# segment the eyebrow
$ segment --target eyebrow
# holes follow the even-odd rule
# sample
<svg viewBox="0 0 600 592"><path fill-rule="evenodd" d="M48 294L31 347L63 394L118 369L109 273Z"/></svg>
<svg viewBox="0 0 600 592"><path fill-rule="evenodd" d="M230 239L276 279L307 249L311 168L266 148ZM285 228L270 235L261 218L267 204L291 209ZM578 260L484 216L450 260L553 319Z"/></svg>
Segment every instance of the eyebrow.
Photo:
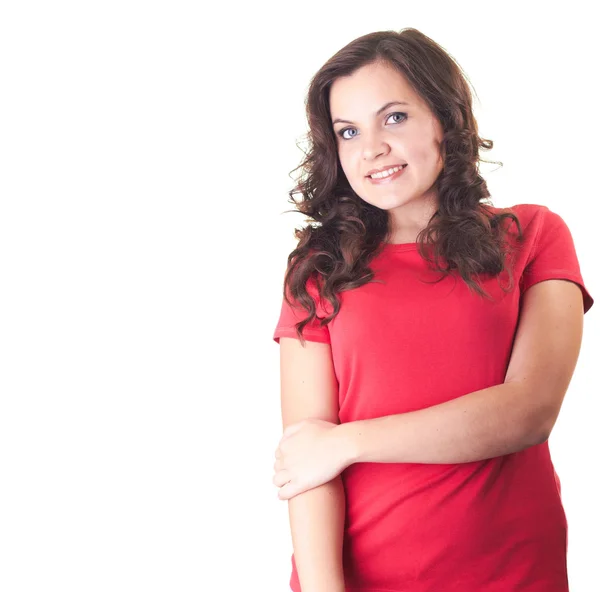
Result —
<svg viewBox="0 0 600 592"><path fill-rule="evenodd" d="M391 101L382 106L381 108L376 111L375 116L379 115L388 108L393 105L404 105L409 106L408 103L401 101ZM337 118L332 123L333 126L337 123L353 123L352 121L346 120L341 119Z"/></svg>

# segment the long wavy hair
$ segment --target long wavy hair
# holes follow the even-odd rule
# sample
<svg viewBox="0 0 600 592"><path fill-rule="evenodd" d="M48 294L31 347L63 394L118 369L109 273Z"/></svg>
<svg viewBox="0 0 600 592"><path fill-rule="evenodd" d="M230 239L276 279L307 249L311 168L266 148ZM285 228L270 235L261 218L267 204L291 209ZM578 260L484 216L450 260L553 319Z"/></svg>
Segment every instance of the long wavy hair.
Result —
<svg viewBox="0 0 600 592"><path fill-rule="evenodd" d="M309 218L308 226L294 231L299 244L288 256L282 296L294 307L285 290L308 312L307 317L295 325L298 337L304 346L303 328L316 318L321 326L328 324L340 311L339 292L356 288L373 280L374 274L368 264L381 251L391 232L388 213L361 199L351 187L340 164L330 112L329 96L331 85L337 78L350 75L363 66L380 62L389 64L402 74L424 100L441 124L444 134L440 145L443 167L435 183L439 206L426 227L417 235L417 247L421 255L440 276L439 281L452 272L458 273L470 288L482 296L490 298L474 279L480 274L498 275L507 268L510 277L508 290L512 289L513 278L506 260L513 250L503 239L507 230L502 222L506 217L514 220L518 229L518 241L522 240L521 226L517 216L507 208L496 214L482 202L490 197L486 183L479 173L479 149L491 150L494 142L479 137L477 123L472 111L472 97L466 76L459 65L441 46L413 27L399 31L379 31L359 37L334 54L312 78L305 102L309 129L304 160L292 172L302 170L297 183L289 193L290 200L297 208L291 212L300 212ZM319 297L330 301L334 311L327 317L316 316L316 304L306 287L311 279L315 282ZM298 201L293 197L298 194L303 198Z"/></svg>

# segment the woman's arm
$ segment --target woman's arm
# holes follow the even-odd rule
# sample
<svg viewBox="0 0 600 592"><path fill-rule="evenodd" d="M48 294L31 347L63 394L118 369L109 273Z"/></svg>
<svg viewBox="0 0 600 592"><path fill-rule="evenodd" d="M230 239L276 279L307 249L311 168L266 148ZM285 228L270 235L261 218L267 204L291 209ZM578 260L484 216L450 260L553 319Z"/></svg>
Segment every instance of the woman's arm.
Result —
<svg viewBox="0 0 600 592"><path fill-rule="evenodd" d="M541 429L534 428L531 405L525 402L526 393L520 384L504 383L465 395L444 403L416 411L345 423L335 428L338 437L349 443L348 450L350 464L358 462L448 464L473 462L514 453L542 442Z"/></svg>
<svg viewBox="0 0 600 592"><path fill-rule="evenodd" d="M349 443L351 462L410 463L464 463L509 454L546 441L555 423L576 365L582 341L583 319L582 295L579 287L570 281L549 280L534 285L525 292L521 315L504 383L470 393L438 405L412 412L341 424L335 428L342 440Z"/></svg>
<svg viewBox="0 0 600 592"><path fill-rule="evenodd" d="M302 592L344 592L344 577L342 565L342 556L345 507L345 494L341 475L329 482L298 495L288 501L288 510L296 565L301 585Z"/></svg>
<svg viewBox="0 0 600 592"><path fill-rule="evenodd" d="M345 509L345 495L341 475L330 481L288 500L288 508L294 555L302 592L345 592L342 556ZM283 430L289 425L308 418L317 418L339 424L338 388L329 344L309 341L302 348L299 339L280 337L281 406Z"/></svg>

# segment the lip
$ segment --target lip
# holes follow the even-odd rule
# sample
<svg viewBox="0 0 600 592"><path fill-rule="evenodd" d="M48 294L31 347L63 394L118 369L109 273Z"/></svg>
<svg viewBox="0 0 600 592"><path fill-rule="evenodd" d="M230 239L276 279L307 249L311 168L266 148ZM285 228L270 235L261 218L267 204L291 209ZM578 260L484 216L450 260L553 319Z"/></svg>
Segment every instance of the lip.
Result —
<svg viewBox="0 0 600 592"><path fill-rule="evenodd" d="M369 176L375 173L379 173L395 167L405 166L408 163L398 163L394 164L391 164L377 169L373 169L367 172L365 176Z"/></svg>
<svg viewBox="0 0 600 592"><path fill-rule="evenodd" d="M376 185L391 183L400 177L404 172L407 167L407 164L393 174L383 178L377 179L368 176L366 177L369 182Z"/></svg>

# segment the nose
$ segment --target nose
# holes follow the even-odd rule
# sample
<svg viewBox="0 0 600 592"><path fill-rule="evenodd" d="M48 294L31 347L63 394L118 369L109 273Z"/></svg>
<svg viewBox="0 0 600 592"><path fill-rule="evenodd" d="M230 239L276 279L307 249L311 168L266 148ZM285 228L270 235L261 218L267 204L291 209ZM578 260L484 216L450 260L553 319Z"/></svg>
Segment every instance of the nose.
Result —
<svg viewBox="0 0 600 592"><path fill-rule="evenodd" d="M381 155L387 154L390 150L389 146L378 133L372 133L368 135L363 133L363 158L365 161L374 159Z"/></svg>

